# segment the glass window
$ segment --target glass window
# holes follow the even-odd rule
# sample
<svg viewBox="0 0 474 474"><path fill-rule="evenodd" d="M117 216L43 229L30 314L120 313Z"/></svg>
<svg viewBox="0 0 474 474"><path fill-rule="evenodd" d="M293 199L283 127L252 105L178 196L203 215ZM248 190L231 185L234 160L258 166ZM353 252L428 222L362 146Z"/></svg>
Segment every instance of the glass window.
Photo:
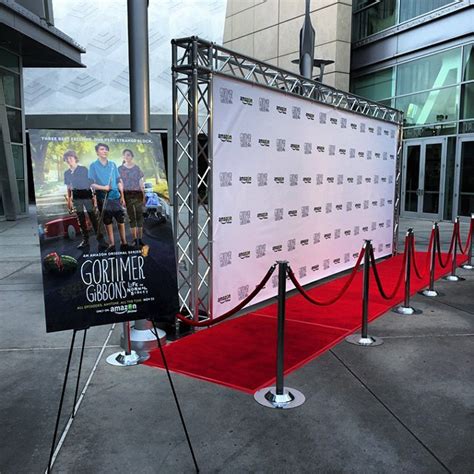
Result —
<svg viewBox="0 0 474 474"><path fill-rule="evenodd" d="M418 138L423 137L429 137L447 135L454 135L457 133L457 129L456 122L446 123L433 125L433 124L421 127L412 127L404 128L403 135L404 139Z"/></svg>
<svg viewBox="0 0 474 474"><path fill-rule="evenodd" d="M394 83L393 76L393 68L390 68L380 71L353 79L351 86L351 89L353 93L372 100L378 101L389 98L393 96L393 87Z"/></svg>
<svg viewBox="0 0 474 474"><path fill-rule="evenodd" d="M474 211L474 141L467 141L462 142L461 153L461 161L459 203L459 215L469 216Z"/></svg>
<svg viewBox="0 0 474 474"><path fill-rule="evenodd" d="M474 119L474 82L462 85L462 103L461 118L466 119Z"/></svg>
<svg viewBox="0 0 474 474"><path fill-rule="evenodd" d="M447 142L447 151L445 183L444 202L444 219L449 220L451 219L453 201L454 179L455 162L456 146L456 137L448 137Z"/></svg>
<svg viewBox="0 0 474 474"><path fill-rule="evenodd" d="M404 126L410 126L458 120L459 98L459 86L444 89L427 92L401 97L396 99L396 108L404 111Z"/></svg>
<svg viewBox="0 0 474 474"><path fill-rule="evenodd" d="M7 107L7 117L10 135L11 142L16 143L22 143L22 131L21 110L11 109Z"/></svg>
<svg viewBox="0 0 474 474"><path fill-rule="evenodd" d="M19 197L20 203L20 209L22 213L25 213L26 211L25 190L25 181L23 180L17 180L17 184Z"/></svg>
<svg viewBox="0 0 474 474"><path fill-rule="evenodd" d="M424 14L442 7L451 3L453 3L453 0L400 0L400 22L406 21L410 19Z"/></svg>
<svg viewBox="0 0 474 474"><path fill-rule="evenodd" d="M474 80L474 44L471 44L464 47L463 70L463 80L466 81L470 80Z"/></svg>
<svg viewBox="0 0 474 474"><path fill-rule="evenodd" d="M0 78L2 81L4 92L6 105L21 107L20 100L20 81L19 76L13 73L0 69Z"/></svg>
<svg viewBox="0 0 474 474"><path fill-rule="evenodd" d="M361 39L395 25L396 24L397 4L397 0L382 0L378 1L370 0L359 0L354 3L353 12L354 10L354 39L357 40Z"/></svg>
<svg viewBox="0 0 474 474"><path fill-rule="evenodd" d="M19 179L24 179L24 165L23 146L19 145L12 145L12 150L15 172L16 178Z"/></svg>
<svg viewBox="0 0 474 474"><path fill-rule="evenodd" d="M13 70L17 72L19 72L19 56L16 55L4 49L0 48L0 66L8 68Z"/></svg>
<svg viewBox="0 0 474 474"><path fill-rule="evenodd" d="M427 90L444 86L458 83L461 63L460 48L454 49L425 57L399 65L397 73L397 95L409 94L418 91Z"/></svg>

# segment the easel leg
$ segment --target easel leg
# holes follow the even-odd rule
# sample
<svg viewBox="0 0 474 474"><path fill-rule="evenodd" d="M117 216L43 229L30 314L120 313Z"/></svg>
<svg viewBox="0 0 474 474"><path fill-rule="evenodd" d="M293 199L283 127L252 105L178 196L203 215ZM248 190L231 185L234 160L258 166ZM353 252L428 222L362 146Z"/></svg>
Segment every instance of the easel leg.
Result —
<svg viewBox="0 0 474 474"><path fill-rule="evenodd" d="M48 474L51 472L51 464L54 452L59 425L62 409L67 382L70 368L71 359L73 351L76 334L78 330L74 330L73 333L70 347L66 369L59 406L58 410L53 438L48 464L47 470Z"/></svg>
<svg viewBox="0 0 474 474"><path fill-rule="evenodd" d="M200 472L191 442L183 415L181 409L174 386L162 346L154 320L152 320L154 331L158 344L167 375L174 398L178 411L183 428L192 457L197 474Z"/></svg>
<svg viewBox="0 0 474 474"><path fill-rule="evenodd" d="M85 330L84 328L83 338L80 357L78 372L75 391L74 399L71 417L74 418L76 413L76 408L77 398L79 386L83 360L85 344L87 332L87 327Z"/></svg>

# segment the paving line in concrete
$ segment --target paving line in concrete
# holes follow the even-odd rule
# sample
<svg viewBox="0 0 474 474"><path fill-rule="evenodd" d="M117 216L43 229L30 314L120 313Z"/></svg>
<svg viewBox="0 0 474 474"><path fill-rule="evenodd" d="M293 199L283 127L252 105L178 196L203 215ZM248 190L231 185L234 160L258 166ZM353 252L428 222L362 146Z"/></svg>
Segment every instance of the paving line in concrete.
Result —
<svg viewBox="0 0 474 474"><path fill-rule="evenodd" d="M407 339L426 338L449 337L470 337L474 336L474 333L459 333L457 334L438 334L416 335L409 335L389 336L379 335L377 336L383 339Z"/></svg>
<svg viewBox="0 0 474 474"><path fill-rule="evenodd" d="M346 369L377 401L404 429L409 432L414 439L441 465L448 473L452 472L440 458L419 438L387 404L378 396L375 393L345 362L342 358L335 353L333 349L329 351Z"/></svg>
<svg viewBox="0 0 474 474"><path fill-rule="evenodd" d="M54 350L66 350L70 348L70 346L59 346L57 347L43 347L21 348L0 348L0 352L21 352L31 351ZM95 345L87 346L86 344L85 349L92 349L105 347L102 345ZM115 345L107 345L106 348L110 348L121 347L117 344ZM80 344L79 346L74 346L74 350L75 349L81 348Z"/></svg>
<svg viewBox="0 0 474 474"><path fill-rule="evenodd" d="M15 224L11 225L6 225L4 229L0 229L0 234L5 232L15 227L19 224L19 222L15 222Z"/></svg>
<svg viewBox="0 0 474 474"><path fill-rule="evenodd" d="M2 280L4 280L19 272L36 263L35 261L30 261L30 262L18 269L9 274L2 278L0 278L0 282Z"/></svg>
<svg viewBox="0 0 474 474"><path fill-rule="evenodd" d="M470 315L474 314L474 311L470 311L464 308L461 308L452 304L437 299L437 302L449 307L455 309L459 311L464 312ZM474 310L474 307L473 308Z"/></svg>
<svg viewBox="0 0 474 474"><path fill-rule="evenodd" d="M109 341L114 329L116 325L115 322L111 327L102 347L102 348L98 355L93 367L85 384L82 390L75 406L72 413L77 414L78 411L86 392L93 377L100 361ZM61 449L74 419L73 415L70 415L69 419L62 433L53 455L51 462L51 469L54 464ZM45 471L45 474L48 474L49 470L48 467Z"/></svg>

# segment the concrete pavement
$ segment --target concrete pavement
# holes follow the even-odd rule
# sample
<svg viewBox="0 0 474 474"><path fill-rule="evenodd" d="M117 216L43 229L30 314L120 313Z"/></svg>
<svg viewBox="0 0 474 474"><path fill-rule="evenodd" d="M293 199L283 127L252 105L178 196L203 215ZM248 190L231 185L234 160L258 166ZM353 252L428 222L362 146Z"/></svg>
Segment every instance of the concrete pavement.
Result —
<svg viewBox="0 0 474 474"><path fill-rule="evenodd" d="M266 409L256 404L251 396L220 386L176 374L173 378L202 472L240 473L245 472L358 472L469 473L474 471L474 396L474 272L459 270L467 280L459 283L437 282L436 286L445 296L432 299L415 296L412 304L424 311L420 316L404 317L389 312L371 324L370 333L384 338L385 344L375 348L360 348L343 342L286 378L287 384L302 391L308 400L296 410L282 411ZM35 220L33 216L14 223L0 222L0 419L2 430L0 449L0 470L1 474L45 472L71 333L45 334L40 267ZM165 373L148 367L114 368L105 363L105 357L118 349L119 325L108 340L109 327L94 327L88 333L81 386L91 377L82 404L59 452L53 472L96 473L134 472L145 473L193 473L193 466ZM400 235L409 227L415 227L418 248L427 245L431 222L401 220ZM70 413L74 390L72 383L67 393L62 429ZM449 243L451 223L441 223L441 236L444 247ZM73 361L72 377L77 373L78 350ZM98 359L105 342L104 355ZM461 228L466 235L467 223Z"/></svg>

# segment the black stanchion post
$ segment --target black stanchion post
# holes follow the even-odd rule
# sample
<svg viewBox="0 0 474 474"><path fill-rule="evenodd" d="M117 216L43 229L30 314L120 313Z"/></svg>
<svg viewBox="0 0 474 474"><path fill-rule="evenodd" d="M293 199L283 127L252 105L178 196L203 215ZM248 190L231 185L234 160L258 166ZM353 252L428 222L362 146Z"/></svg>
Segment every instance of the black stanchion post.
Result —
<svg viewBox="0 0 474 474"><path fill-rule="evenodd" d="M118 352L114 353L107 357L106 362L114 366L124 367L133 366L141 363L145 361L149 358L149 353L142 353L140 354L133 350L131 346L130 329L130 321L126 321L122 323L123 329L123 339L121 342L125 348L123 351Z"/></svg>
<svg viewBox="0 0 474 474"><path fill-rule="evenodd" d="M410 298L411 276L412 255L413 247L412 243L414 235L413 232L413 228L408 228L406 235L406 244L405 246L407 254L406 255L405 280L404 303L393 310L395 313L405 315L420 314L423 312L410 306Z"/></svg>
<svg viewBox="0 0 474 474"><path fill-rule="evenodd" d="M444 277L443 276L443 280L454 282L463 281L465 279L456 275L457 261L457 249L458 245L457 240L457 233L459 233L459 217L456 217L455 220L453 232L454 232L454 241L452 257L452 265L451 274Z"/></svg>
<svg viewBox="0 0 474 474"><path fill-rule="evenodd" d="M380 345L384 341L380 338L368 335L368 319L369 297L370 273L370 256L373 251L372 247L371 240L365 240L364 250L365 249L364 259L363 280L363 290L362 313L362 326L360 334L353 334L345 338L346 342L357 345L367 347Z"/></svg>
<svg viewBox="0 0 474 474"><path fill-rule="evenodd" d="M430 271L430 277L429 288L421 291L420 294L427 297L436 297L441 295L434 288L435 274L436 258L437 246L438 224L437 222L434 222L432 227L433 241L431 250Z"/></svg>
<svg viewBox="0 0 474 474"><path fill-rule="evenodd" d="M56 445L56 441L57 437L62 410L65 394L68 379L70 368L71 361L74 345L77 330L73 330L73 333L70 346L64 379L62 389L56 420L52 443L46 471L48 474L51 472Z"/></svg>
<svg viewBox="0 0 474 474"><path fill-rule="evenodd" d="M460 267L467 270L473 270L474 268L473 261L472 263L474 240L474 214L471 214L469 233L470 243L467 262Z"/></svg>
<svg viewBox="0 0 474 474"><path fill-rule="evenodd" d="M286 285L287 265L287 261L281 261L277 263L279 268L278 281L278 319L277 342L277 354L276 377L276 395L283 395L284 387L284 337L286 297Z"/></svg>
<svg viewBox="0 0 474 474"><path fill-rule="evenodd" d="M72 411L71 417L74 418L76 413L77 396L78 396L79 389L80 379L82 368L83 357L84 355L85 344L88 328L84 329L84 330L82 343L80 356L78 372L76 382L76 383L73 406Z"/></svg>
<svg viewBox="0 0 474 474"><path fill-rule="evenodd" d="M278 280L278 316L276 364L276 386L267 387L257 391L254 395L255 400L261 405L272 408L287 409L296 407L304 403L305 397L302 393L295 389L284 386L284 345L286 294L286 282L288 267L288 261L277 261L279 271Z"/></svg>

